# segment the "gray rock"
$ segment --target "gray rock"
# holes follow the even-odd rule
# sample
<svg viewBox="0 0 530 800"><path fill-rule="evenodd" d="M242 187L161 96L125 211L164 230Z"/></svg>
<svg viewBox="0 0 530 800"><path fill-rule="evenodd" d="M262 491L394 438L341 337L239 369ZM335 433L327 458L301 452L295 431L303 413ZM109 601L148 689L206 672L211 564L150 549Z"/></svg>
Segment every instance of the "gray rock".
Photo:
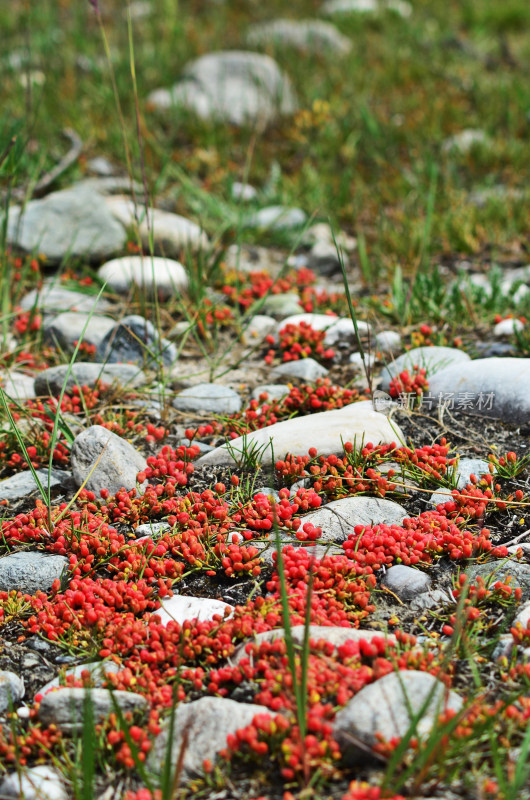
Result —
<svg viewBox="0 0 530 800"><path fill-rule="evenodd" d="M321 539L328 541L342 542L346 540L349 534L353 533L356 525L370 526L376 524L401 524L408 514L401 506L394 502L386 499L366 496L354 496L334 501L302 517L302 524L309 523L322 528L322 534Z"/></svg>
<svg viewBox="0 0 530 800"><path fill-rule="evenodd" d="M303 359L283 363L273 369L270 374L272 379L291 379L295 378L306 382L313 383L319 378L325 377L329 371L314 359L309 357Z"/></svg>
<svg viewBox="0 0 530 800"><path fill-rule="evenodd" d="M50 555L34 551L16 551L0 558L0 591L8 592L14 590L33 595L39 590L45 592L50 590L54 581L62 576L66 572L68 565L68 559L60 555Z"/></svg>
<svg viewBox="0 0 530 800"><path fill-rule="evenodd" d="M18 771L8 774L0 783L0 796L17 800L56 800L68 800L69 796L63 783L61 774L54 768L44 765L40 765L32 768L22 768Z"/></svg>
<svg viewBox="0 0 530 800"><path fill-rule="evenodd" d="M4 670L0 670L0 714L12 707L16 705L18 701L24 697L25 689L23 680L14 672Z"/></svg>
<svg viewBox="0 0 530 800"><path fill-rule="evenodd" d="M297 100L288 78L283 74L274 60L267 56L245 51L223 51L203 56L187 65L182 81L169 90L165 89L155 90L147 100L154 107L163 110L175 106L183 106L204 119L215 119L237 125L252 124L262 127L273 121L280 115L293 113L297 108Z"/></svg>
<svg viewBox="0 0 530 800"><path fill-rule="evenodd" d="M331 276L340 271L340 258L334 243L326 241L317 241L312 247L308 257L308 267L313 270L324 276Z"/></svg>
<svg viewBox="0 0 530 800"><path fill-rule="evenodd" d="M266 392L268 395L268 399L264 402L267 404L280 400L289 394L290 390L288 384L261 384L252 391L251 398L253 400L259 400L260 395Z"/></svg>
<svg viewBox="0 0 530 800"><path fill-rule="evenodd" d="M270 710L263 705L241 703L228 699L217 697L204 697L190 703L182 703L177 706L174 718L174 732L172 741L168 743L169 731L169 723L165 724L164 728L154 741L153 748L146 761L147 768L159 775L166 761L169 747L172 770L174 770L182 750L183 755L181 781L188 780L202 773L204 759L210 759L226 746L227 736L250 724L257 714L271 714ZM183 750L184 734L187 734L187 744Z"/></svg>
<svg viewBox="0 0 530 800"><path fill-rule="evenodd" d="M382 580L382 585L386 587L399 598L404 601L408 601L419 595L428 591L431 585L431 579L426 573L422 572L418 569L404 565L399 564L389 568L386 572Z"/></svg>
<svg viewBox="0 0 530 800"><path fill-rule="evenodd" d="M348 628L336 626L326 626L310 625L309 632L310 639L317 641L323 640L337 648L349 641L371 640L376 637L383 638L390 643L395 643L395 638L392 634L388 635L380 631L355 628ZM259 645L263 642L270 642L286 637L284 628L275 629L255 634L250 641ZM242 659L247 657L246 649L248 642L244 642L237 648L229 659L231 663L237 665ZM291 628L293 642L297 645L303 644L305 631L305 625L296 625Z"/></svg>
<svg viewBox="0 0 530 800"><path fill-rule="evenodd" d="M498 581L504 582L508 576L512 576L511 586L515 588L521 588L522 592L522 601L530 601L530 565L513 560L503 561L491 561L484 563L471 564L464 572L473 583L479 575L489 585L494 584Z"/></svg>
<svg viewBox="0 0 530 800"><path fill-rule="evenodd" d="M134 256L126 256L108 261L99 268L98 273L99 278L112 290L118 293L127 295L135 287L150 296L155 293L161 299L177 296L187 289L189 281L187 272L180 262L165 258L136 255Z"/></svg>
<svg viewBox="0 0 530 800"><path fill-rule="evenodd" d="M29 253L39 252L45 255L48 260L58 262L67 256L80 257L96 260L107 257L124 247L126 240L126 232L108 211L102 197L85 185L80 184L51 194L42 199L30 201L24 208L13 206L9 209L7 232L7 241Z"/></svg>
<svg viewBox="0 0 530 800"><path fill-rule="evenodd" d="M105 197L106 204L113 215L123 226L137 232L146 251L151 252L151 242L155 253L165 256L177 256L184 250L195 252L206 249L209 245L208 238L199 225L180 215L159 209L150 209L147 215L143 202L136 205L130 198L122 195Z"/></svg>
<svg viewBox="0 0 530 800"><path fill-rule="evenodd" d="M173 401L172 406L181 412L192 412L201 411L224 415L234 414L241 410L242 402L238 393L226 386L210 383L202 383L185 389L178 394Z"/></svg>
<svg viewBox="0 0 530 800"><path fill-rule="evenodd" d="M244 329L243 334L243 343L251 345L255 345L263 341L264 338L275 330L276 326L276 321L270 316L262 314L256 314L249 320Z"/></svg>
<svg viewBox="0 0 530 800"><path fill-rule="evenodd" d="M530 417L530 358L489 358L475 360L465 364L455 364L435 374L429 381L429 395L438 403L440 399L450 407L459 408L466 412L513 422L526 423Z"/></svg>
<svg viewBox="0 0 530 800"><path fill-rule="evenodd" d="M102 661L92 662L78 665L64 670L64 679L68 676L73 676L77 679L81 679L84 672L89 672L94 685L97 689L101 687L109 674L116 674L123 668L111 660L104 660ZM38 694L44 695L52 690L64 687L64 680L58 675L44 685L39 689Z"/></svg>
<svg viewBox="0 0 530 800"><path fill-rule="evenodd" d="M355 352L350 355L349 359L350 363L354 365L358 369L362 372L366 369L371 369L374 367L376 359L374 354L370 353L364 352L364 360L360 352Z"/></svg>
<svg viewBox="0 0 530 800"><path fill-rule="evenodd" d="M137 711L145 712L148 707L148 701L142 696L136 693L126 691L112 690L101 688L90 689L78 688L62 688L44 695L38 710L38 717L45 727L54 723L64 733L82 732L85 709L85 704L92 702L94 720L97 724L103 722L110 714L114 712L115 704L121 709L122 713Z"/></svg>
<svg viewBox="0 0 530 800"><path fill-rule="evenodd" d="M144 365L155 369L157 361L162 360L165 366L170 366L177 360L178 354L177 348L170 341L160 337L152 323L140 315L131 315L125 317L109 331L97 349L96 357L103 362L115 363L120 362L131 362Z"/></svg>
<svg viewBox="0 0 530 800"><path fill-rule="evenodd" d="M171 526L166 522L152 522L138 525L134 531L137 541L151 539L155 539L162 535L167 531L171 530Z"/></svg>
<svg viewBox="0 0 530 800"><path fill-rule="evenodd" d="M457 478L456 485L458 489L461 489L469 483L471 474L474 474L479 480L481 475L489 472L489 462L481 459L471 459L463 458L459 460L457 468ZM429 502L434 506L448 502L452 499L450 490L448 489L443 491L437 492L430 496Z"/></svg>
<svg viewBox="0 0 530 800"><path fill-rule="evenodd" d="M510 319L505 319L496 324L493 330L493 335L496 337L513 336L515 333L524 331L524 323L520 320L516 318L508 318Z"/></svg>
<svg viewBox="0 0 530 800"><path fill-rule="evenodd" d="M77 385L81 386L85 385L93 387L98 380L104 383L125 388L134 388L145 382L146 378L142 371L135 365L123 364L109 364L79 361L74 364L66 381L66 391L70 390ZM37 395L49 395L58 396L62 390L68 370L68 365L61 365L41 371L37 374L35 380L35 390Z"/></svg>
<svg viewBox="0 0 530 800"><path fill-rule="evenodd" d="M33 289L20 300L21 310L28 311L35 308L45 314L58 314L66 311L89 312L105 312L113 307L106 299L94 295L68 289L49 281L43 285L41 289Z"/></svg>
<svg viewBox="0 0 530 800"><path fill-rule="evenodd" d="M395 353L402 349L402 340L400 334L392 330L385 330L376 334L375 339L375 349L387 353Z"/></svg>
<svg viewBox="0 0 530 800"><path fill-rule="evenodd" d="M438 608L453 603L449 597L444 591L438 589L434 589L429 591L418 594L409 602L409 608L414 611L421 611Z"/></svg>
<svg viewBox="0 0 530 800"><path fill-rule="evenodd" d="M80 340L86 344L98 346L106 334L115 326L115 321L109 317L95 314L90 317L88 313L78 312L66 312L45 320L43 326L43 341L63 350L72 351L76 342Z"/></svg>
<svg viewBox="0 0 530 800"><path fill-rule="evenodd" d="M30 399L35 397L34 378L23 373L15 371L10 371L0 370L0 385L8 396L19 401Z"/></svg>
<svg viewBox="0 0 530 800"><path fill-rule="evenodd" d="M295 229L301 227L306 223L307 217L304 211L298 208L292 208L279 205L264 207L249 217L244 221L247 227L259 229L284 230Z"/></svg>
<svg viewBox="0 0 530 800"><path fill-rule="evenodd" d="M438 716L446 710L459 711L463 705L462 700L456 692L448 690L443 683L430 674L422 671L408 670L389 674L362 689L337 713L334 724L333 736L339 745L345 763L355 764L359 758L366 758L366 751L356 745L355 739L372 748L378 741L376 734L380 734L387 740L396 737L402 737L409 731L412 722L411 717L419 713L423 706L427 706L416 726L416 734L420 737L427 737L435 726Z"/></svg>
<svg viewBox="0 0 530 800"><path fill-rule="evenodd" d="M516 356L516 349L513 343L503 341L491 342L476 342L475 347L481 358L501 357Z"/></svg>
<svg viewBox="0 0 530 800"><path fill-rule="evenodd" d="M99 496L101 489L108 489L111 494L115 494L120 489L124 487L127 491L137 486L136 477L137 473L145 469L147 465L145 458L128 442L100 425L95 425L86 429L74 439L71 450L71 461L73 476L77 486L81 486L86 480L85 488Z"/></svg>
<svg viewBox="0 0 530 800"><path fill-rule="evenodd" d="M293 292L287 292L289 293L271 294L266 298L261 307L261 311L265 314L275 316L283 317L300 313L301 307L299 300L299 295Z"/></svg>
<svg viewBox="0 0 530 800"><path fill-rule="evenodd" d="M31 470L25 470L0 481L0 500L15 501L40 491ZM40 469L35 471L45 491L47 491L48 487L53 488L64 484L70 477L70 473L52 468L49 478L47 469Z"/></svg>
<svg viewBox="0 0 530 800"><path fill-rule="evenodd" d="M459 349L440 346L422 346L408 351L387 365L382 371L380 390L389 392L391 379L405 369L411 370L414 365L427 370L427 376L430 380L432 375L451 365L462 364L462 369L466 370L471 359L468 354Z"/></svg>
<svg viewBox="0 0 530 800"><path fill-rule="evenodd" d="M253 47L257 46L290 47L303 52L322 54L345 55L349 53L352 47L352 41L339 32L335 26L320 20L312 19L295 20L286 18L281 18L266 22L260 23L250 26L246 36L247 43Z"/></svg>
<svg viewBox="0 0 530 800"><path fill-rule="evenodd" d="M376 445L381 443L404 442L403 434L397 425L375 411L370 401L361 401L339 409L286 420L237 438L230 442L230 449L224 445L198 459L197 464L234 464L233 452L238 460L243 460L243 449L253 447L261 449L260 460L263 465L270 464L289 453L293 455L305 455L312 445L322 454L343 453L343 442L350 441L359 447L362 442Z"/></svg>

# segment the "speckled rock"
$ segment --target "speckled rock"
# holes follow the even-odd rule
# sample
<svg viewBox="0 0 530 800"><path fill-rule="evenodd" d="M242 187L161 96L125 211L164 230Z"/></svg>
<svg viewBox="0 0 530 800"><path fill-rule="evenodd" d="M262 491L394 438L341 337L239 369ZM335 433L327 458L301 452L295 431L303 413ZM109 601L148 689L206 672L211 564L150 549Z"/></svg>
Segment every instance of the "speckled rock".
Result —
<svg viewBox="0 0 530 800"><path fill-rule="evenodd" d="M136 474L147 467L147 463L145 459L129 442L100 425L93 425L86 429L74 439L71 450L71 463L73 476L77 486L84 485L87 490L95 492L98 497L101 489L108 489L112 495L124 487L127 491L137 486Z"/></svg>
<svg viewBox="0 0 530 800"><path fill-rule="evenodd" d="M54 581L59 578L67 571L68 559L60 555L50 555L34 551L21 551L13 552L0 558L0 591L8 592L14 590L33 595L40 590L45 592L49 591Z"/></svg>
<svg viewBox="0 0 530 800"><path fill-rule="evenodd" d="M515 588L520 587L522 591L522 598L524 602L530 600L530 565L523 562L519 562L515 560L509 560L507 561L492 561L481 564L480 563L472 564L466 569L465 573L472 582L479 576L483 578L486 583L494 583L499 580L505 581L508 576L512 576L511 586Z"/></svg>
<svg viewBox="0 0 530 800"><path fill-rule="evenodd" d="M416 726L417 735L424 737L430 733L440 713L449 710L457 712L462 708L462 700L456 692L448 690L443 683L430 674L422 671L410 670L402 670L387 675L362 689L337 713L333 728L333 736L339 745L343 759L348 764L355 764L359 758L366 758L366 750L356 745L356 740L371 748L378 742L377 734L381 734L386 740L396 737L404 737L411 725L411 715L417 714L430 697L426 710Z"/></svg>
<svg viewBox="0 0 530 800"><path fill-rule="evenodd" d="M10 708L11 705L16 705L16 703L24 697L25 689L23 680L16 673L5 670L0 670L0 713L2 713Z"/></svg>
<svg viewBox="0 0 530 800"><path fill-rule="evenodd" d="M399 598L404 601L408 601L419 595L428 591L431 585L431 579L427 574L415 568L400 564L398 564L388 569L382 579L382 585L388 589Z"/></svg>
<svg viewBox="0 0 530 800"><path fill-rule="evenodd" d="M372 404L368 401L361 401L341 409L324 412L303 417L296 417L248 434L245 439L239 437L231 441L230 446L236 455L243 450L243 444L247 447L264 447L260 457L262 464L269 464L274 460L282 458L288 453L295 455L305 455L309 447L314 447L321 453L329 454L343 452L343 442L350 441L358 444L371 442L374 444L404 441L402 432L395 423L388 420L385 416L374 411ZM234 460L226 446L221 446L197 460L196 464L233 464ZM272 439L272 450L270 445Z"/></svg>
<svg viewBox="0 0 530 800"><path fill-rule="evenodd" d="M134 388L145 382L146 378L142 371L135 365L123 364L109 364L79 361L72 366L67 379L66 378L69 369L68 365L61 365L38 372L35 379L35 390L38 396L50 394L54 396L59 395L66 380L66 391L70 390L76 385L94 386L97 381L130 389Z"/></svg>
<svg viewBox="0 0 530 800"><path fill-rule="evenodd" d="M201 774L204 760L211 759L226 746L227 736L250 724L256 714L272 714L267 707L255 704L240 703L229 699L217 697L204 697L190 703L182 703L177 706L174 721L173 741L168 742L169 724L165 723L162 731L155 739L152 751L148 754L147 767L153 772L160 773L166 760L169 746L172 769L173 770L181 753L185 731L187 735L187 745L183 751L181 782Z"/></svg>
<svg viewBox="0 0 530 800"><path fill-rule="evenodd" d="M160 299L167 299L174 296L178 296L187 289L189 281L188 275L184 267L180 262L166 258L134 255L114 259L103 264L98 271L98 278L107 284L108 288L119 294L129 294L135 286L141 291L151 295L155 292Z"/></svg>
<svg viewBox="0 0 530 800"><path fill-rule="evenodd" d="M334 501L302 517L302 524L310 523L322 529L321 539L339 542L345 541L349 534L353 534L356 525L393 524L400 524L408 515L400 505L388 499L366 496L344 498Z"/></svg>
<svg viewBox="0 0 530 800"><path fill-rule="evenodd" d="M109 317L95 314L91 316L83 312L65 312L54 317L45 320L43 326L43 339L46 343L67 351L72 351L79 340L86 344L98 346L110 329L115 325L115 321Z"/></svg>
<svg viewBox="0 0 530 800"><path fill-rule="evenodd" d="M13 205L9 210L7 232L7 241L29 253L38 252L44 254L49 261L58 262L67 256L80 257L96 260L107 257L123 248L126 241L126 233L123 227L115 220L107 209L102 196L84 184L79 184L70 188L52 193L41 199L31 201L23 208Z"/></svg>
<svg viewBox="0 0 530 800"><path fill-rule="evenodd" d="M96 356L99 360L110 363L125 362L131 362L154 369L160 360L167 366L171 366L177 360L178 354L176 346L169 341L160 337L152 323L140 315L130 315L125 317L109 331L97 349Z"/></svg>
<svg viewBox="0 0 530 800"><path fill-rule="evenodd" d="M291 361L283 363L271 370L270 375L272 379L295 379L302 380L309 383L314 383L317 379L325 377L329 371L314 359L309 357L295 361Z"/></svg>
<svg viewBox="0 0 530 800"><path fill-rule="evenodd" d="M86 703L92 701L94 719L97 724L103 721L114 711L116 703L123 713L131 711L147 712L148 704L147 698L133 692L116 690L111 691L101 688L88 689L80 688L61 688L45 695L40 704L38 712L38 718L45 726L54 724L65 733L71 733L82 730Z"/></svg>
<svg viewBox="0 0 530 800"><path fill-rule="evenodd" d="M210 383L201 383L185 389L176 396L172 403L173 407L182 412L192 412L201 411L223 415L229 415L240 411L242 404L241 398L238 393L226 386Z"/></svg>
<svg viewBox="0 0 530 800"><path fill-rule="evenodd" d="M31 470L25 470L0 481L0 500L7 500L12 502L36 493L40 493L40 490ZM52 488L62 485L70 478L70 473L62 470L52 469L49 475L47 469L38 469L36 473L46 493L49 485Z"/></svg>

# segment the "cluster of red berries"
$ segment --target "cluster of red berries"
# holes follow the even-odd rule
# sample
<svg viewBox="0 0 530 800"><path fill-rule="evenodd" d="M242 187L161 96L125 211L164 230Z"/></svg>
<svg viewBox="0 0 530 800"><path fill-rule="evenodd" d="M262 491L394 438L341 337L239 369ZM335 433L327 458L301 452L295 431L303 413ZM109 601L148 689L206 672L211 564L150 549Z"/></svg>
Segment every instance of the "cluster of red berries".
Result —
<svg viewBox="0 0 530 800"><path fill-rule="evenodd" d="M428 390L429 386L426 376L426 369L414 365L412 372L405 370L402 371L390 381L389 393L392 398L401 398L405 396L408 398L420 398Z"/></svg>
<svg viewBox="0 0 530 800"><path fill-rule="evenodd" d="M290 323L280 330L278 343L272 335L265 337L265 342L273 347L266 354L264 359L267 364L272 364L276 355L280 355L283 362L295 361L309 357L317 358L323 361L331 361L335 355L333 348L325 348L324 342L326 334L325 330L316 330L308 323L303 321L297 324Z"/></svg>

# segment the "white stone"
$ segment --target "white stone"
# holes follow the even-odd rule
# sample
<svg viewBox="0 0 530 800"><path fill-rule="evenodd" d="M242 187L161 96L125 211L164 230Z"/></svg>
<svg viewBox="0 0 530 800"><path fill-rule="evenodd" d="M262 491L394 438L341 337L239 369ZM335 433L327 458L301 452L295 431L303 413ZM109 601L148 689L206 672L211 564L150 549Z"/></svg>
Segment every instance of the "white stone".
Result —
<svg viewBox="0 0 530 800"><path fill-rule="evenodd" d="M314 359L309 357L283 363L273 369L270 374L271 379L276 380L295 379L302 380L308 383L313 383L327 375L329 371Z"/></svg>
<svg viewBox="0 0 530 800"><path fill-rule="evenodd" d="M479 459L471 459L461 458L458 462L456 469L456 488L461 489L469 483L471 474L476 476L479 481L481 475L489 473L489 462ZM433 506L448 502L452 499L451 489L444 489L432 494L429 501Z"/></svg>
<svg viewBox="0 0 530 800"><path fill-rule="evenodd" d="M237 181L231 185L231 191L232 199L236 201L250 202L257 198L257 190L250 184Z"/></svg>
<svg viewBox="0 0 530 800"><path fill-rule="evenodd" d="M347 37L340 33L334 25L319 20L307 19L296 20L284 18L280 18L267 22L259 23L251 26L246 35L246 40L249 45L254 46L267 45L292 47L303 52L312 52L320 54L331 53L336 56L345 55L351 51L352 43Z"/></svg>
<svg viewBox="0 0 530 800"><path fill-rule="evenodd" d="M124 195L111 195L104 198L107 206L116 220L126 228L136 230L138 224L138 233L144 248L149 249L152 237L155 252L162 255L173 256L180 254L184 250L195 252L206 249L209 245L208 238L200 226L181 215L155 208L150 208L147 212L144 203L137 204L137 210L135 214L135 204L130 198Z"/></svg>
<svg viewBox="0 0 530 800"><path fill-rule="evenodd" d="M524 329L524 323L518 319L513 319L505 319L496 324L493 330L493 335L496 337L510 336L518 332L522 332Z"/></svg>
<svg viewBox="0 0 530 800"><path fill-rule="evenodd" d="M427 574L418 569L402 564L397 564L388 569L382 579L382 585L386 587L399 598L404 601L409 601L421 594L429 591L431 584L431 579Z"/></svg>
<svg viewBox="0 0 530 800"><path fill-rule="evenodd" d="M73 350L76 341L81 341L86 344L98 346L110 329L116 324L111 317L93 314L91 316L85 312L64 312L54 317L48 318L43 323L43 338L45 342L66 350Z"/></svg>
<svg viewBox="0 0 530 800"><path fill-rule="evenodd" d="M442 150L446 153L457 152L464 155L470 152L473 148L478 146L483 147L491 145L491 141L485 132L479 129L465 129L450 137L443 143Z"/></svg>
<svg viewBox="0 0 530 800"><path fill-rule="evenodd" d="M243 340L245 344L257 344L263 341L264 338L275 330L277 324L275 319L267 315L261 314L257 314L250 318L244 328L243 335Z"/></svg>
<svg viewBox="0 0 530 800"><path fill-rule="evenodd" d="M309 523L322 528L321 539L342 542L346 540L349 534L353 534L356 525L370 526L380 524L401 524L409 515L400 505L387 499L367 496L352 496L331 502L312 512L301 517L302 525Z"/></svg>
<svg viewBox="0 0 530 800"><path fill-rule="evenodd" d="M24 696L25 689L23 680L15 673L10 671L0 670L0 713L7 711L11 705L15 706Z"/></svg>
<svg viewBox="0 0 530 800"><path fill-rule="evenodd" d="M374 410L371 401L362 401L339 409L286 420L237 438L231 441L229 446L238 461L243 450L250 447L264 448L260 456L262 464L270 464L290 453L294 455L305 455L310 447L315 447L320 454L339 454L343 452L343 442L350 441L358 446L363 446L370 442L375 445L396 442L404 442L404 435L396 424ZM228 446L224 445L198 459L197 464L234 464Z"/></svg>
<svg viewBox="0 0 530 800"><path fill-rule="evenodd" d="M56 800L68 800L69 796L63 783L60 773L53 768L45 765L39 765L28 769L24 767L19 771L8 774L0 783L0 796L17 800Z"/></svg>
<svg viewBox="0 0 530 800"><path fill-rule="evenodd" d="M290 324L299 325L303 322L310 325L313 329L326 332L324 343L327 346L332 346L342 341L350 341L356 337L354 324L350 318L333 316L325 314L311 313L299 313L288 317L284 319L278 324L277 333ZM362 320L358 320L357 325L360 336L364 336L369 334L371 330L370 324Z"/></svg>
<svg viewBox="0 0 530 800"><path fill-rule="evenodd" d="M387 353L395 353L402 349L402 340L400 334L392 330L385 330L376 334L375 339L375 349Z"/></svg>
<svg viewBox="0 0 530 800"><path fill-rule="evenodd" d="M39 689L37 694L44 695L53 690L64 687L66 676L72 676L76 679L81 679L84 672L88 671L95 688L100 688L105 680L107 675L117 673L123 668L111 660L100 661L81 664L65 669L64 680L58 675Z"/></svg>
<svg viewBox="0 0 530 800"><path fill-rule="evenodd" d="M163 300L180 294L187 289L189 281L187 272L181 263L176 261L159 257L137 255L117 258L103 264L98 271L98 276L100 280L106 283L108 288L120 294L128 294L134 286L151 294L156 290L157 295Z"/></svg>
<svg viewBox="0 0 530 800"><path fill-rule="evenodd" d="M82 731L84 714L87 702L92 702L94 721L98 724L104 721L114 710L116 704L124 714L133 711L146 711L148 706L146 698L134 692L96 688L91 689L79 688L68 688L64 687L48 693L43 697L38 710L38 717L45 727L54 723L62 732L69 733Z"/></svg>
<svg viewBox="0 0 530 800"><path fill-rule="evenodd" d="M6 394L12 398L21 401L33 398L36 396L34 385L34 378L18 371L14 371L0 370L0 385Z"/></svg>
<svg viewBox="0 0 530 800"><path fill-rule="evenodd" d="M242 403L240 395L232 389L226 386L210 383L200 383L182 390L173 400L172 406L181 412L193 412L200 411L228 415L236 413L241 409Z"/></svg>
<svg viewBox="0 0 530 800"><path fill-rule="evenodd" d="M387 10L393 12L406 19L410 17L413 10L411 4L405 0L328 0L322 7L322 13L332 16L336 14L363 13L380 13Z"/></svg>
<svg viewBox="0 0 530 800"><path fill-rule="evenodd" d="M261 394L266 392L268 394L268 398L265 402L265 404L270 404L281 399L289 394L290 390L288 384L261 384L254 389L251 396L251 400L259 400Z"/></svg>
<svg viewBox="0 0 530 800"><path fill-rule="evenodd" d="M388 391L391 379L405 369L410 371L416 364L420 368L426 368L428 380L437 372L453 364L463 363L463 370L471 360L469 355L462 350L443 346L421 346L408 351L389 363L381 372L381 390Z"/></svg>
<svg viewBox="0 0 530 800"><path fill-rule="evenodd" d="M279 68L275 61L268 56L251 52L233 50L207 54L188 64L184 71L183 80L171 89L158 89L149 96L148 101L152 107L163 110L176 106L183 106L204 119L216 119L236 125L250 124L262 127L273 121L280 115L293 113L297 108L297 100L288 78Z"/></svg>
<svg viewBox="0 0 530 800"><path fill-rule="evenodd" d="M154 613L160 616L162 624L167 625L171 620L181 625L188 620L208 621L213 619L217 615L224 617L226 611L230 610L230 616L233 611L233 606L218 600L196 597L176 595L172 597L161 600L161 608L156 610Z"/></svg>
<svg viewBox="0 0 530 800"><path fill-rule="evenodd" d="M307 216L302 209L278 205L264 207L246 219L245 223L247 227L261 229L284 230L299 228L303 226L307 220Z"/></svg>
<svg viewBox="0 0 530 800"><path fill-rule="evenodd" d="M67 289L53 282L45 282L40 289L34 289L27 293L20 301L21 310L28 311L34 308L45 314L56 314L68 311L72 311L100 313L108 310L112 307L110 302L101 296L98 300L97 295Z"/></svg>
<svg viewBox="0 0 530 800"><path fill-rule="evenodd" d="M349 359L350 363L362 371L366 368L370 369L374 367L376 359L374 354L365 352L364 355L364 360L360 352L356 352L351 354Z"/></svg>
<svg viewBox="0 0 530 800"><path fill-rule="evenodd" d="M98 497L101 489L107 489L111 494L115 494L121 488L128 490L137 487L136 474L148 467L145 459L129 442L100 425L93 425L85 430L74 439L71 450L71 463L73 476L77 486L84 484L85 490L95 492Z"/></svg>
<svg viewBox="0 0 530 800"><path fill-rule="evenodd" d="M7 478L0 480L0 500L8 500L12 502L40 491L32 471L28 469L15 474ZM38 469L36 474L43 488L47 493L48 487L53 488L62 484L68 479L69 473L54 469L49 473L47 469Z"/></svg>

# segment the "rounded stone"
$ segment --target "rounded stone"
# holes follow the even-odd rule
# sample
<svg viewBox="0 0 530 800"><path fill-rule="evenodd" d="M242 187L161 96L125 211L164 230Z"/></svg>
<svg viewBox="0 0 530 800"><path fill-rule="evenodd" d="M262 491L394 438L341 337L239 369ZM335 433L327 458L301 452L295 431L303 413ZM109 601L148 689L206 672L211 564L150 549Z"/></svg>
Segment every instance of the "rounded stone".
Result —
<svg viewBox="0 0 530 800"><path fill-rule="evenodd" d="M189 281L188 275L184 267L180 262L164 258L137 255L123 257L111 260L102 265L98 272L98 276L112 290L120 294L128 294L134 286L151 295L156 292L157 296L163 299L178 295L187 289Z"/></svg>
<svg viewBox="0 0 530 800"><path fill-rule="evenodd" d="M56 579L60 579L67 569L68 565L68 559L61 555L50 555L30 550L26 551L16 551L0 558L0 591L8 592L14 590L33 595L38 591L48 592Z"/></svg>
<svg viewBox="0 0 530 800"><path fill-rule="evenodd" d="M416 596L426 592L430 589L431 583L430 577L426 574L417 569L404 565L396 565L389 568L386 572L381 582L383 585L399 598L404 601L412 600Z"/></svg>
<svg viewBox="0 0 530 800"><path fill-rule="evenodd" d="M25 689L23 680L15 672L0 670L0 714L7 710L13 705L13 706L24 697Z"/></svg>
<svg viewBox="0 0 530 800"><path fill-rule="evenodd" d="M459 349L441 346L421 346L408 351L390 363L382 370L380 390L389 392L391 379L405 369L410 370L416 365L420 368L426 368L428 380L439 371L453 365L460 364L464 365L463 370L467 369L467 365L471 360L468 354Z"/></svg>
<svg viewBox="0 0 530 800"><path fill-rule="evenodd" d="M113 495L123 487L127 491L136 487L137 483L136 475L147 467L147 463L144 457L127 441L100 425L95 425L86 429L74 439L71 450L71 463L73 476L77 486L85 485L83 487L99 496L101 489L106 489Z"/></svg>
<svg viewBox="0 0 530 800"><path fill-rule="evenodd" d="M173 400L172 406L181 412L193 412L200 411L223 415L230 415L240 411L242 404L241 398L238 393L228 387L211 383L201 383L183 390Z"/></svg>

